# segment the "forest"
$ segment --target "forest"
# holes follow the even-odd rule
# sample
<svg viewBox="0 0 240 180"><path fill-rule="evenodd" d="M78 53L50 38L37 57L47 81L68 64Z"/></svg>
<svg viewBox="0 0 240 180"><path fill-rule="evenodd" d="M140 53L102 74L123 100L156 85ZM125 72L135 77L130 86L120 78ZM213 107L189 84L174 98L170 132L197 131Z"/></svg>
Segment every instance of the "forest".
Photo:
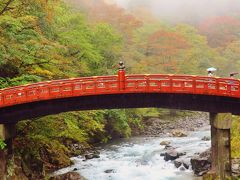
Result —
<svg viewBox="0 0 240 180"><path fill-rule="evenodd" d="M0 0L0 88L49 80L88 76L108 75L117 74L117 65L120 60L124 60L127 73L174 74L206 75L206 69L210 67L217 68L216 76L228 77L230 72L238 72L240 68L240 14L223 16L208 17L198 23L169 23L154 16L149 9L142 6L128 10L103 0L64 0ZM23 164L25 175L36 173L36 177L44 171L49 172L67 166L72 163L69 157L80 154L87 149L91 148L95 143L105 143L114 138L125 137L130 137L136 129L142 129L142 121L146 115L170 112L170 110L148 109L126 109L122 110L106 110L75 112L71 112L39 118L40 119L20 121L17 125L17 136L14 141L15 165L19 160ZM234 116L232 135L232 157L240 157L240 128L239 117ZM74 142L82 145L82 150L73 152L71 146ZM4 141L0 139L0 149L5 147ZM15 176L14 171L9 171L9 176ZM40 169L36 171L36 167L44 167L44 170ZM17 166L12 165L12 170Z"/></svg>

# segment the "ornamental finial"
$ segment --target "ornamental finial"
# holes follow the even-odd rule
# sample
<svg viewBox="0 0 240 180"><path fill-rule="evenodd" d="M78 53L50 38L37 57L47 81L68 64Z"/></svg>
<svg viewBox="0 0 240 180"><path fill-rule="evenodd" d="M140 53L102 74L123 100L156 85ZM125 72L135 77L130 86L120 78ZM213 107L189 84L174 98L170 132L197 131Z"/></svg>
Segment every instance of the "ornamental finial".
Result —
<svg viewBox="0 0 240 180"><path fill-rule="evenodd" d="M119 64L119 70L124 70L125 68L124 62L122 61L120 61Z"/></svg>

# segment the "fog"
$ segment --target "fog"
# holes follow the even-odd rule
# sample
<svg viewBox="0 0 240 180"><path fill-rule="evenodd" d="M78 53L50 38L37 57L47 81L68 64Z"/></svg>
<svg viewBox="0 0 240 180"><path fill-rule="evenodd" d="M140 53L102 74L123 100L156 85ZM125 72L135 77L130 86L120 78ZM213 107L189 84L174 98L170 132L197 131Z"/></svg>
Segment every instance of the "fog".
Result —
<svg viewBox="0 0 240 180"><path fill-rule="evenodd" d="M152 13L163 19L173 22L180 22L178 21L196 23L208 17L221 16L229 16L227 15L236 16L240 16L240 0L107 0L109 1L113 1L119 5L129 10L133 10L138 7L145 7L152 11Z"/></svg>

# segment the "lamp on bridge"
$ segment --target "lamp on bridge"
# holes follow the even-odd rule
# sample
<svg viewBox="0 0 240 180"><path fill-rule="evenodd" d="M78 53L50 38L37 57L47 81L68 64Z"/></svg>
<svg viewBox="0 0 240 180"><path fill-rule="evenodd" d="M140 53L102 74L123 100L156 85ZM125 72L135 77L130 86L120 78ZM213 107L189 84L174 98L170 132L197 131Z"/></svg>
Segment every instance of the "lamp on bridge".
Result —
<svg viewBox="0 0 240 180"><path fill-rule="evenodd" d="M125 66L123 61L121 61L119 62L118 73L118 80L119 84L118 82L119 86L119 90L124 90L125 88Z"/></svg>
<svg viewBox="0 0 240 180"><path fill-rule="evenodd" d="M125 66L123 61L120 61L119 64L119 68L118 66L119 70L125 70Z"/></svg>

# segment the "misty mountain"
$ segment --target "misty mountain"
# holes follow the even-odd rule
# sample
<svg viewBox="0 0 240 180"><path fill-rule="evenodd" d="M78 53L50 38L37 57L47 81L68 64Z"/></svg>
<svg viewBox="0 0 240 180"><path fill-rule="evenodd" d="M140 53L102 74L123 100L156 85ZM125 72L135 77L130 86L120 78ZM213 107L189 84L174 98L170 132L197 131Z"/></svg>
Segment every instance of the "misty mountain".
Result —
<svg viewBox="0 0 240 180"><path fill-rule="evenodd" d="M123 7L129 10L133 10L140 6L150 9L154 15L170 22L185 22L193 24L197 23L202 20L209 17L220 16L240 16L240 4L239 0L200 0L202 1L196 0L106 0L109 2L114 2Z"/></svg>

